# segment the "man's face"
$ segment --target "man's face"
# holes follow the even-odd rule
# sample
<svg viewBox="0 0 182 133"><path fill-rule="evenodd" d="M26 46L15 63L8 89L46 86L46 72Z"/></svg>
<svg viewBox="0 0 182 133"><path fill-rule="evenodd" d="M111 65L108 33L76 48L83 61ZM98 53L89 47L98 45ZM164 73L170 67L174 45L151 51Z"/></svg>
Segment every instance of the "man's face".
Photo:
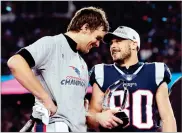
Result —
<svg viewBox="0 0 182 133"><path fill-rule="evenodd" d="M113 39L111 43L110 49L111 55L113 59L114 62L118 62L123 61L126 59L128 59L131 55L131 50L130 43L134 43L130 40L128 40L117 38L118 39Z"/></svg>
<svg viewBox="0 0 182 133"><path fill-rule="evenodd" d="M99 47L100 43L101 42L103 38L106 33L107 32L103 31L103 27L102 26L100 27L96 30L92 31L89 30L85 35L83 39L83 40L85 44L82 49L82 52L87 53L89 52L91 48L95 47Z"/></svg>

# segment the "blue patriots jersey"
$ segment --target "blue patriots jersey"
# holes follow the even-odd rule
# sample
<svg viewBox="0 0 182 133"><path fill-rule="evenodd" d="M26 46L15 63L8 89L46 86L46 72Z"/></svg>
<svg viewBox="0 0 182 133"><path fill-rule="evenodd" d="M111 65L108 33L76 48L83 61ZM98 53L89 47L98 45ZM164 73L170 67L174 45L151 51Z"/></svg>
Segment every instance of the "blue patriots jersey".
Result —
<svg viewBox="0 0 182 133"><path fill-rule="evenodd" d="M121 67L116 64L110 64L108 65L104 64L100 64L96 65L91 69L90 74L90 83L92 86L95 82L96 83L104 94L107 89L107 88L115 82L120 79L126 81L125 86L127 86L129 93L127 100L126 105L123 111L128 115L130 121L129 123L123 131L137 132L148 131L155 131L158 129L159 125L158 126L159 117L156 100L156 93L159 86L164 82L169 83L171 80L171 74L169 69L166 64L158 62L152 63L142 63L140 62L128 68L127 70L125 67ZM111 98L110 106L111 108L120 107L121 101L121 93L123 93L119 90L116 90L113 94Z"/></svg>

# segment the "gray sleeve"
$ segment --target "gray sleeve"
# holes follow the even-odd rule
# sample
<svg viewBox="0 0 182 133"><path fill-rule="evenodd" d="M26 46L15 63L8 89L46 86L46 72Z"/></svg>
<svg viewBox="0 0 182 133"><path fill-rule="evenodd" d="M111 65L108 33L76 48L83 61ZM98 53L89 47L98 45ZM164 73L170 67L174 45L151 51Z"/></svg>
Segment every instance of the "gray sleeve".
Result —
<svg viewBox="0 0 182 133"><path fill-rule="evenodd" d="M47 37L43 37L38 40L32 44L24 48L29 51L33 58L35 62L35 64L34 68L44 68L44 65L46 65L51 57L53 50L54 46L55 48L54 43L54 39L50 36L45 36Z"/></svg>

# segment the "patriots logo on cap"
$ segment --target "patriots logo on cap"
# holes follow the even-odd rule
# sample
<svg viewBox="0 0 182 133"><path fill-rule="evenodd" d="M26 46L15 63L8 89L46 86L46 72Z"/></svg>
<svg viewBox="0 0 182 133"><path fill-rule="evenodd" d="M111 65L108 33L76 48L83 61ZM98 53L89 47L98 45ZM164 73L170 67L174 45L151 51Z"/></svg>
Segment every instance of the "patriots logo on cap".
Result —
<svg viewBox="0 0 182 133"><path fill-rule="evenodd" d="M77 68L73 66L68 66L70 67L76 72L79 77L80 77L80 72Z"/></svg>

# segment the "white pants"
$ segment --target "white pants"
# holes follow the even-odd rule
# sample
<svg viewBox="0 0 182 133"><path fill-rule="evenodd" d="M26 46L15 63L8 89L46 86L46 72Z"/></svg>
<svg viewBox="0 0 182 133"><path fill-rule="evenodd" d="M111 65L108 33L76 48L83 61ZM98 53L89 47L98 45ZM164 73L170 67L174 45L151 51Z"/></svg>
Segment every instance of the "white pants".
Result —
<svg viewBox="0 0 182 133"><path fill-rule="evenodd" d="M63 122L57 122L53 123L46 125L42 123L35 123L35 124L32 130L34 132L69 132L69 128L68 125Z"/></svg>

